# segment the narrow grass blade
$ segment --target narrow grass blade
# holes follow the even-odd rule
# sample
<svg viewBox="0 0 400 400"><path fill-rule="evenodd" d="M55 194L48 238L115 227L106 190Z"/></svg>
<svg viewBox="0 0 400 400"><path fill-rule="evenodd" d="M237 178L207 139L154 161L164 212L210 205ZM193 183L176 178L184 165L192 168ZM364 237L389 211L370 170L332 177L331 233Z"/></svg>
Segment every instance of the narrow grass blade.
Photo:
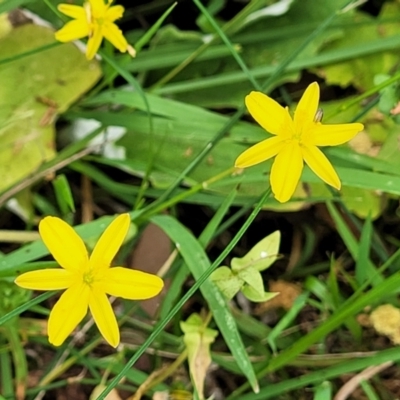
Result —
<svg viewBox="0 0 400 400"><path fill-rule="evenodd" d="M357 259L355 267L355 276L358 284L360 285L365 282L368 276L368 272L366 267L368 263L369 259L369 255L371 242L372 232L372 225L371 218L369 215L365 220L361 235L359 246L359 250Z"/></svg>
<svg viewBox="0 0 400 400"><path fill-rule="evenodd" d="M332 399L332 385L329 381L325 381L318 385L315 389L314 400L328 400Z"/></svg>
<svg viewBox="0 0 400 400"><path fill-rule="evenodd" d="M159 29L164 21L169 15L173 10L177 4L177 2L174 2L161 16L152 26L135 44L135 48L138 53L142 48L144 46L149 42L152 37Z"/></svg>
<svg viewBox="0 0 400 400"><path fill-rule="evenodd" d="M332 202L327 201L327 207L330 214L335 222L338 231L347 248L351 254L356 262L360 253L360 247L357 242L349 228L345 222ZM367 258L367 262L361 267L365 269L366 276L375 276L375 280L371 284L376 285L383 281L383 277L378 271L370 260L371 259Z"/></svg>
<svg viewBox="0 0 400 400"><path fill-rule="evenodd" d="M246 77L251 83L255 89L260 91L261 88L257 81L256 81L245 63L238 53L237 49L233 46L229 39L213 18L199 0L193 0L196 5L223 41L242 70Z"/></svg>
<svg viewBox="0 0 400 400"><path fill-rule="evenodd" d="M284 329L289 326L291 322L295 319L298 314L303 308L308 300L309 294L308 292L304 292L296 299L293 305L289 311L284 315L271 331L267 337L267 341L274 353L276 353L277 349L275 342Z"/></svg>

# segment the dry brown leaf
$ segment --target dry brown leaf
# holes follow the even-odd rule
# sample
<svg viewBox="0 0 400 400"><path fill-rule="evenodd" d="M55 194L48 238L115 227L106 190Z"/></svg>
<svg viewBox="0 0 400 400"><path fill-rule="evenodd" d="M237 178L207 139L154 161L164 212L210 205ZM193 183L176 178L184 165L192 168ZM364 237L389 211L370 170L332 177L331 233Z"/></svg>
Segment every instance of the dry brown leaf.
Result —
<svg viewBox="0 0 400 400"><path fill-rule="evenodd" d="M258 306L255 310L255 314L259 315L262 314L268 310L279 308L284 308L282 309L288 310L292 307L294 302L298 296L302 293L301 287L297 284L281 280L275 281L269 281L269 292L278 292L279 294L275 297L267 302L261 303Z"/></svg>

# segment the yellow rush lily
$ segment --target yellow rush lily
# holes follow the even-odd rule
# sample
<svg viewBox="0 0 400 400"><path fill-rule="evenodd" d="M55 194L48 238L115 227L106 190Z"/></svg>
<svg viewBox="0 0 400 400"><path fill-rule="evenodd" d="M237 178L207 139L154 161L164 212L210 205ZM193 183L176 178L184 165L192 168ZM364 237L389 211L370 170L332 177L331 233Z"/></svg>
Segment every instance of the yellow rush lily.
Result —
<svg viewBox="0 0 400 400"><path fill-rule="evenodd" d="M98 50L104 37L115 47L123 53L127 51L133 58L136 53L133 47L129 45L122 32L114 22L123 16L124 11L124 7L120 5L111 6L113 0L108 0L106 4L101 0L88 0L81 6L66 4L58 4L58 10L64 14L75 20L68 22L65 26L55 33L55 38L61 42L67 42L89 37L87 45L86 56L89 61L94 57Z"/></svg>
<svg viewBox="0 0 400 400"><path fill-rule="evenodd" d="M304 161L315 174L325 182L339 190L341 186L340 179L330 162L317 146L334 146L342 144L348 141L364 128L361 123L322 125L318 117L319 87L318 82L313 82L307 88L299 102L292 118L287 107L283 107L270 97L260 92L251 92L245 99L246 106L251 115L263 128L274 136L263 141L251 147L245 151L236 159L235 166L239 168L246 168L257 164L276 156L271 169L270 178L271 187L275 197L280 202L287 202L293 194L300 179Z"/></svg>
<svg viewBox="0 0 400 400"><path fill-rule="evenodd" d="M62 268L38 270L22 274L15 280L16 284L24 288L35 290L55 290L66 289L50 313L48 324L49 342L56 346L61 345L85 316L89 308L102 336L112 347L117 347L120 340L119 328L111 305L106 294L132 300L139 300L146 299L156 296L161 290L163 286L162 279L154 275L139 271L121 267L109 268L112 261L123 242L130 226L130 219L128 214L122 214L113 220L101 236L89 257L84 243L71 226L57 217L46 217L39 223L39 232L44 243L52 255Z"/></svg>

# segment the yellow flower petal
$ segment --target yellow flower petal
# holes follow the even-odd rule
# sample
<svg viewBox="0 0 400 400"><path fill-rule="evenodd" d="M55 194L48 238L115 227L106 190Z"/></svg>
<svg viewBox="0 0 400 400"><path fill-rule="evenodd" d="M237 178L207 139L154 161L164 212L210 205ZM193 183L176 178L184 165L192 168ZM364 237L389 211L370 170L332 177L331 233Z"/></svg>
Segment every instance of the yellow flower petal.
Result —
<svg viewBox="0 0 400 400"><path fill-rule="evenodd" d="M111 22L113 22L118 19L120 19L123 15L124 11L124 7L120 5L116 5L109 8L106 12L106 19Z"/></svg>
<svg viewBox="0 0 400 400"><path fill-rule="evenodd" d="M341 186L340 180L336 172L331 164L324 154L315 146L304 146L301 148L304 160L313 172L321 179L328 184L339 190Z"/></svg>
<svg viewBox="0 0 400 400"><path fill-rule="evenodd" d="M300 148L297 142L293 142L286 145L278 154L275 159L271 169L271 177L270 175L271 188L277 200L282 203L288 201L293 194L300 179L303 167L303 160Z"/></svg>
<svg viewBox="0 0 400 400"><path fill-rule="evenodd" d="M288 128L286 125L288 121L287 117L288 113L287 110L274 100L268 96L260 92L252 91L245 99L245 103L248 110L257 123L261 125L264 129L272 134L277 135L281 133L282 129Z"/></svg>
<svg viewBox="0 0 400 400"><path fill-rule="evenodd" d="M102 28L101 26L97 25L95 25L93 30L92 35L89 39L87 45L86 54L86 58L89 60L93 59L97 52L100 46L103 39Z"/></svg>
<svg viewBox="0 0 400 400"><path fill-rule="evenodd" d="M103 0L89 0L89 3L93 11L93 14L97 14L96 17L100 16L103 17L108 7Z"/></svg>
<svg viewBox="0 0 400 400"><path fill-rule="evenodd" d="M51 311L48 323L48 330L49 342L55 346L61 345L85 316L87 312L89 300L89 286L82 283L78 283L65 291L60 298Z"/></svg>
<svg viewBox="0 0 400 400"><path fill-rule="evenodd" d="M106 21L103 25L103 34L106 39L115 47L121 52L126 52L128 44L128 43L124 36L123 35L122 31L113 23Z"/></svg>
<svg viewBox="0 0 400 400"><path fill-rule="evenodd" d="M71 226L59 218L49 216L40 221L39 226L40 235L44 243L52 255L59 264L60 266L73 272L84 269L87 265L88 261L88 254L84 243Z"/></svg>
<svg viewBox="0 0 400 400"><path fill-rule="evenodd" d="M60 12L72 18L77 19L86 19L86 14L84 8L81 6L72 5L68 4L59 4L57 7Z"/></svg>
<svg viewBox="0 0 400 400"><path fill-rule="evenodd" d="M313 122L318 108L319 98L319 86L317 82L313 82L308 86L300 100L296 108L294 115L294 123L295 129L298 134L306 130L309 126L309 124Z"/></svg>
<svg viewBox="0 0 400 400"><path fill-rule="evenodd" d="M349 124L337 124L327 125L317 124L310 134L310 138L311 145L320 146L333 146L342 144L347 142L353 138L357 133L361 132L364 128L363 124L359 123L351 123Z"/></svg>
<svg viewBox="0 0 400 400"><path fill-rule="evenodd" d="M280 136L275 136L265 140L254 145L239 155L235 162L235 167L242 168L252 166L267 160L270 158L275 156L285 145L283 141Z"/></svg>
<svg viewBox="0 0 400 400"><path fill-rule="evenodd" d="M71 286L76 279L76 274L71 272L70 270L60 269L45 269L41 270L33 271L22 274L15 279L15 283L19 286L27 289L36 290L56 290L65 289Z"/></svg>
<svg viewBox="0 0 400 400"><path fill-rule="evenodd" d="M120 337L118 325L112 308L110 303L105 293L100 289L94 286L91 291L89 302L89 307L94 320L100 332L106 341L113 347L117 347L120 341Z"/></svg>
<svg viewBox="0 0 400 400"><path fill-rule="evenodd" d="M164 284L162 279L155 275L136 270L120 267L114 267L107 270L102 281L102 286L108 294L126 299L137 300L147 299L155 296L160 293Z"/></svg>
<svg viewBox="0 0 400 400"><path fill-rule="evenodd" d="M90 257L90 267L94 270L104 269L109 267L125 238L130 225L130 219L129 214L121 214L112 221L103 233L97 243Z"/></svg>
<svg viewBox="0 0 400 400"><path fill-rule="evenodd" d="M85 37L89 35L89 27L87 23L83 23L82 20L74 20L69 22L62 28L55 33L55 39L63 43L80 39Z"/></svg>

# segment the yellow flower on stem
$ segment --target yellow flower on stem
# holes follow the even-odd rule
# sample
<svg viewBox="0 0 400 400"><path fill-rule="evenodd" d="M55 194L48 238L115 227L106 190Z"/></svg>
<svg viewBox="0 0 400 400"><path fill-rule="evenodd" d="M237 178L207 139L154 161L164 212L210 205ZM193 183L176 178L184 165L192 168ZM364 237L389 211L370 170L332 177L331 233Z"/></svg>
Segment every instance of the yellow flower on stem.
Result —
<svg viewBox="0 0 400 400"><path fill-rule="evenodd" d="M69 22L62 28L55 33L55 38L61 42L68 42L88 37L86 56L89 61L94 57L98 50L104 37L115 47L123 53L127 51L133 58L136 53L133 47L129 45L122 32L114 22L123 16L124 11L124 7L120 5L111 6L113 0L107 0L106 4L101 0L88 0L81 6L66 4L58 4L58 10L64 14L75 20Z"/></svg>
<svg viewBox="0 0 400 400"><path fill-rule="evenodd" d="M257 164L276 156L271 169L270 178L271 188L276 199L282 203L288 201L293 194L300 179L303 168L304 161L316 175L325 182L339 190L341 186L341 182L334 168L318 146L334 146L342 144L348 141L365 128L359 123L322 125L318 116L319 90L319 84L315 82L308 86L298 104L292 119L288 109L283 107L270 97L260 92L251 92L245 99L246 106L251 115L263 128L274 136L263 141L247 149L236 159L235 166L239 168L246 168Z"/></svg>
<svg viewBox="0 0 400 400"><path fill-rule="evenodd" d="M158 276L139 271L121 267L109 268L112 261L123 242L130 226L130 219L128 214L122 214L113 220L101 236L89 257L84 243L71 226L57 217L46 217L39 223L39 232L44 243L52 255L62 268L37 270L22 274L15 280L16 284L24 288L35 290L55 290L66 289L50 313L48 324L49 342L56 346L61 345L85 316L89 308L102 336L112 347L117 347L120 341L119 328L111 305L106 294L132 300L139 300L146 299L156 296L161 290L164 282Z"/></svg>

